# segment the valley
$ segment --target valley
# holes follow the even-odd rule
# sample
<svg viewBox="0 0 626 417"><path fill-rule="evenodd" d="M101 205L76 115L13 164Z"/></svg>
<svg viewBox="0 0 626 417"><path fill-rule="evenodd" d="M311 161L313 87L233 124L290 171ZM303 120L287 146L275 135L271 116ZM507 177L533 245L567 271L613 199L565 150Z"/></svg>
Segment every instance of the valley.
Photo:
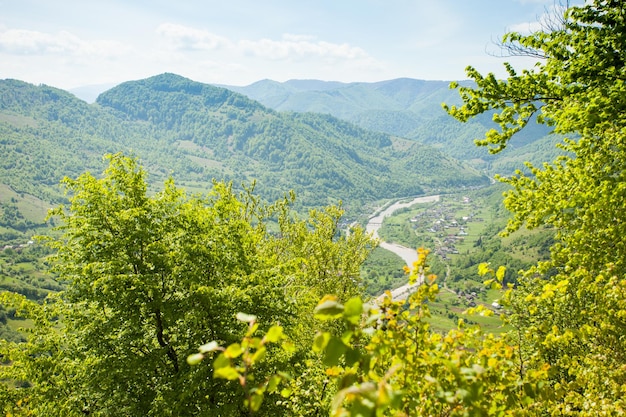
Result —
<svg viewBox="0 0 626 417"><path fill-rule="evenodd" d="M1 74L0 103L0 415L19 417L149 416L154 417L380 417L385 416L586 417L626 415L626 2L601 0L492 2L488 5L454 1L389 3L383 2L191 2L5 2L0 27Z"/></svg>
<svg viewBox="0 0 626 417"><path fill-rule="evenodd" d="M306 300L309 311L319 297L347 287L342 274L353 269L351 282L369 301L390 290L395 301L404 300L422 284L409 286L403 266L413 266L419 246L429 250L428 272L437 275L438 294L427 302L429 313L424 319L435 333L444 334L460 325L480 325L485 332L498 333L506 330L499 317L502 291L485 287L476 271L481 263L507 267L504 283L514 285L517 271L546 258L553 234L543 229L503 240L498 236L508 217L501 206L504 187L490 179L499 169L516 166L518 158L543 158L542 151L560 139L554 137L528 138L520 148L496 157L478 158L469 136L483 128L473 124L460 131L436 112L402 113L438 137L402 137L390 127L398 120L397 107L379 112L380 99L370 96L374 107L367 109L368 119L357 115L346 121L335 115L272 109L231 90L198 83L170 73L123 84L102 93L94 104L88 104L63 91L44 86L34 86L14 80L0 81L0 150L6 156L0 164L0 290L24 296L38 305L45 305L47 296L66 289L70 282L59 279L59 269L52 271L54 251L43 242L61 236L59 215L47 218L48 209L61 206L66 210L76 201L68 188L93 174L106 178L104 154L114 159L129 155L144 167L148 196L164 196L163 183L179 187L195 199L227 185L253 208L272 201L289 206L294 235L278 232L290 222L267 219L271 237L291 241L282 251L310 259L293 274L304 280L310 268L320 268L318 281L306 291L320 291ZM0 306L0 338L24 344L35 321L13 306ZM351 240L341 232L350 224L359 225L381 243L365 258L357 258L369 248L367 244L339 256L347 266L338 267L326 245L346 245ZM320 214L326 207L340 204L344 215L335 225ZM467 310L481 307L495 315L466 315ZM221 280L210 291L232 291ZM303 290L293 291L286 303L301 299ZM411 92L411 81L404 80L395 87ZM129 229L133 240L144 232L139 226ZM263 302L277 303L282 297L269 297L262 291ZM370 121L388 118L388 123L368 128ZM363 86L332 86L352 89L352 100ZM311 215L306 226L298 230L296 222ZM225 245L237 245L236 237L225 239ZM313 242L300 247L308 232ZM255 288L235 283L236 291ZM231 309L239 306L228 298L225 305ZM432 100L441 100L441 92L431 95ZM106 296L105 304L113 302L116 296ZM334 235L322 237L336 226ZM328 268L339 268L328 276ZM133 355L129 353L119 358L125 360ZM106 320L102 325L117 327Z"/></svg>
<svg viewBox="0 0 626 417"><path fill-rule="evenodd" d="M499 217L498 202L493 198L501 192L501 187L492 186L482 190L466 190L448 194L397 200L374 212L367 223L366 230L379 240L379 249L393 254L402 260L394 266L399 271L403 264L411 267L418 258L416 249L422 247L430 251L430 272L437 275L437 282L442 289L431 306L433 328L442 331L453 327L460 318L472 323L477 322L490 331L499 332L503 330L499 316L499 301L503 292L486 288L478 274L478 263L495 261L508 268L508 276L513 280L517 269L528 268L530 259L547 259L547 252L537 253L531 258L523 257L526 262L521 262L519 257L504 258L491 252L490 257L476 258L476 254L482 251L482 245L488 246L499 239L497 234L504 226L506 218ZM406 299L420 283L412 285L406 284L407 276L398 274L395 279L389 280L387 286L375 286L376 290L368 292L373 296L377 296L383 291L389 290L394 301ZM480 305L495 312L495 317L467 317L465 310ZM552 242L547 233L531 233L537 243L546 246ZM392 268L386 263L380 263L380 273L388 275L384 278L379 276L378 280L389 279ZM375 269L373 260L367 267ZM370 268L365 274L373 273ZM382 228L382 237L378 234Z"/></svg>
<svg viewBox="0 0 626 417"><path fill-rule="evenodd" d="M4 287L40 299L51 288L61 288L40 274L47 254L38 244L30 247L34 235L46 235L56 220L43 221L49 208L68 202L59 183L65 176L76 178L84 171L99 172L103 169L102 154L120 152L137 156L147 168L152 192L158 191L156 184L169 176L191 192L205 193L211 189L213 180L231 181L236 188L251 187L266 201L279 199L292 189L296 194L294 209L299 212L341 201L347 222L357 221L376 236L382 227L381 248L393 251L409 266L415 260L415 247L424 246L433 250L432 265L441 278L450 274L450 254L460 250L469 253L473 243L454 247L446 239L411 232L403 238L393 231L395 220L413 204L438 201L439 196L489 185L488 177L498 165L495 159L486 164L476 163L474 146L467 137L485 126L464 125L462 136L454 119L441 117L440 101L457 102L447 84L406 79L371 84L365 83L350 84L313 82L280 84L264 81L245 88L222 88L199 83L171 74L164 74L146 79L124 83L102 93L93 104L87 104L68 93L45 86L34 86L15 80L0 81L0 149L4 156L0 169L0 248L5 248L0 276ZM445 133L446 144L411 134L428 125L431 132ZM366 221L370 209L394 198L397 202ZM525 157L541 141L522 137ZM380 282L369 288L375 293L398 285ZM398 130L402 116L413 126ZM499 159L511 165L516 158L506 154ZM459 282L472 282L472 274L467 272ZM413 201L397 200L407 195L418 195ZM387 125L372 124L373 120L387 120ZM402 273L391 282L402 283ZM325 103L326 107L316 107L316 103ZM311 110L333 114L314 114Z"/></svg>

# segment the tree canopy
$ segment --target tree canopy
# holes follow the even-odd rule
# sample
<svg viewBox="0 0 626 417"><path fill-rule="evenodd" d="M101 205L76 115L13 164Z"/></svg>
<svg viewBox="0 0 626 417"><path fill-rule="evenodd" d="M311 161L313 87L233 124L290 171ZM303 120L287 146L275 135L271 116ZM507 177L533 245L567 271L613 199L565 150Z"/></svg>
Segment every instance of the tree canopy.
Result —
<svg viewBox="0 0 626 417"><path fill-rule="evenodd" d="M185 358L207 339L229 344L239 340L245 331L234 318L241 311L257 316L264 325L279 323L292 334L293 349L287 353L274 355L264 365L265 372L289 367L293 361L306 359L313 336L312 310L320 296L332 290L343 299L360 293L359 266L372 246L368 238L358 229L348 237L336 236L341 210L335 207L311 212L309 219L300 220L289 211L290 197L270 205L262 204L250 189L237 195L228 184L216 182L208 196L188 195L168 179L162 191L149 196L145 173L136 160L117 154L109 157L110 164L101 180L88 173L64 182L70 196L70 204L51 213L62 218L61 237L50 242L57 250L55 269L68 288L40 305L17 295L3 294L3 301L37 322L24 344L3 343L4 359L13 361L13 365L2 369L4 379L28 381L30 388L6 391L5 412L15 412L22 405L38 415L126 415L183 416L214 412L220 415L238 415L241 403L236 389L224 389L224 384L211 378L212 368L190 367Z"/></svg>
<svg viewBox="0 0 626 417"><path fill-rule="evenodd" d="M134 159L114 154L102 179L86 174L64 182L71 195L70 204L53 212L63 220L59 237L52 239L60 277L67 281L67 289L39 304L5 292L0 301L34 320L26 343L3 342L0 347L7 366L0 367L1 378L21 388L4 387L0 395L6 415L137 415L156 416L213 415L228 416L257 415L408 416L608 416L625 414L626 391L626 275L624 233L626 190L624 174L626 119L624 115L626 6L620 1L597 0L566 9L558 24L529 35L510 33L503 38L508 50L542 58L534 67L519 74L506 63L509 76L505 81L467 69L477 86L460 88L464 105L446 109L460 121L494 110L497 127L478 142L498 153L533 117L569 137L560 145L568 152L554 161L501 180L510 185L504 204L513 213L506 234L522 226L555 228L556 236L550 259L522 272L517 285L503 293L504 317L511 330L495 336L460 320L457 328L442 335L431 330L426 320L438 285L427 264L428 251L420 248L408 282L421 284L407 301L367 300L361 294L359 268L373 243L358 228L345 237L336 232L341 211L333 206L300 220L289 211L290 197L266 206L249 189L237 195L227 183L216 183L209 196L189 195L169 180L157 194L148 194L144 171ZM506 268L480 264L486 285L502 286ZM492 311L479 306L469 313L488 314Z"/></svg>
<svg viewBox="0 0 626 417"><path fill-rule="evenodd" d="M470 66L467 73L476 83L476 88L460 87L464 106L446 108L455 117L462 121L491 110L497 111L493 118L499 129L491 129L478 144L489 146L492 153L502 150L514 134L525 126L534 114L537 120L553 127L555 132L569 136L560 146L569 153L542 167L529 165L531 172L500 179L513 187L505 196L505 205L514 214L506 232L513 232L523 224L531 228L543 225L554 227L558 242L553 246L551 260L525 272L520 287L513 294L512 301L515 314L511 317L525 351L524 367L546 365L550 367L550 386L553 391L549 409L562 415L611 415L624 412L626 329L625 211L626 191L625 182L626 94L626 6L620 1L595 0L580 6L571 7L547 30L527 35L509 33L503 38L508 50L541 58L535 66L519 74L507 63L508 79L498 81L493 74L483 76Z"/></svg>

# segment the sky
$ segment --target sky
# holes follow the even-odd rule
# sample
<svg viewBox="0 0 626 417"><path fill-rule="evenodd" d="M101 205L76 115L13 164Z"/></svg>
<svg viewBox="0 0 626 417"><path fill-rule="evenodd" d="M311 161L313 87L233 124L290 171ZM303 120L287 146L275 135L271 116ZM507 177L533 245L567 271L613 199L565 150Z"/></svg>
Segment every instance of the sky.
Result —
<svg viewBox="0 0 626 417"><path fill-rule="evenodd" d="M349 82L371 82L403 77L430 80L461 80L467 78L464 70L469 64L481 71L504 75L503 62L509 61L517 68L527 68L533 64L528 59L516 57L503 59L496 43L509 30L525 32L534 29L545 13L555 6L552 0L174 0L0 0L0 79L10 78L67 89L89 85L112 84L145 78L166 72L178 74L199 82L243 86L262 79L281 81L292 79L312 79Z"/></svg>

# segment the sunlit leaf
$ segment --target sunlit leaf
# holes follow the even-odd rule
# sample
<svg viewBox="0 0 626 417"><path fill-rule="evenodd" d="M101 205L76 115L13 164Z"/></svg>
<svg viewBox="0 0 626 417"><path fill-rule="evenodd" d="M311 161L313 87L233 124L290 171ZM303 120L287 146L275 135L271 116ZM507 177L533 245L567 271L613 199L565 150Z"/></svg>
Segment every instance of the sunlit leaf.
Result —
<svg viewBox="0 0 626 417"><path fill-rule="evenodd" d="M199 347L199 352L204 353L212 352L221 348L219 345L216 341L212 341Z"/></svg>
<svg viewBox="0 0 626 417"><path fill-rule="evenodd" d="M324 320L329 320L337 318L341 316L344 310L344 306L337 301L335 297L324 297L316 307L314 311L314 314L317 319Z"/></svg>
<svg viewBox="0 0 626 417"><path fill-rule="evenodd" d="M489 273L491 269L489 268L490 264L488 263L480 263L478 266L478 274L481 276L483 276Z"/></svg>
<svg viewBox="0 0 626 417"><path fill-rule="evenodd" d="M347 348L345 344L339 338L331 336L326 346L324 353L324 363L328 366L334 366L338 364L341 357L345 352Z"/></svg>
<svg viewBox="0 0 626 417"><path fill-rule="evenodd" d="M265 347L261 347L256 350L252 356L251 360L253 364L262 361L265 357L267 350Z"/></svg>
<svg viewBox="0 0 626 417"><path fill-rule="evenodd" d="M501 284L505 276L506 271L506 267L504 266L500 266L497 271L496 274L496 278Z"/></svg>
<svg viewBox="0 0 626 417"><path fill-rule="evenodd" d="M234 343L230 345L229 345L224 352L223 355L228 358L235 358L241 355L244 351L243 347L238 343Z"/></svg>
<svg viewBox="0 0 626 417"><path fill-rule="evenodd" d="M263 400L263 395L257 394L253 394L250 399L250 410L251 410L255 412L259 410L262 404Z"/></svg>
<svg viewBox="0 0 626 417"><path fill-rule="evenodd" d="M239 379L240 375L237 371L236 369L231 366L227 366L217 369L214 370L214 374L213 374L215 378L220 378L230 380L234 380Z"/></svg>
<svg viewBox="0 0 626 417"><path fill-rule="evenodd" d="M349 300L345 303L344 308L343 315L346 320L353 324L357 324L360 322L363 311L363 303L360 297L354 297Z"/></svg>
<svg viewBox="0 0 626 417"><path fill-rule="evenodd" d="M277 342L283 338L283 330L281 326L272 326L268 331L265 336L265 339L269 342L273 343Z"/></svg>
<svg viewBox="0 0 626 417"><path fill-rule="evenodd" d="M204 358L204 355L201 353L198 353L190 355L187 358L187 363L190 365L196 365L200 363Z"/></svg>
<svg viewBox="0 0 626 417"><path fill-rule="evenodd" d="M237 320L248 323L253 322L257 320L257 317L254 315L238 312L236 315Z"/></svg>

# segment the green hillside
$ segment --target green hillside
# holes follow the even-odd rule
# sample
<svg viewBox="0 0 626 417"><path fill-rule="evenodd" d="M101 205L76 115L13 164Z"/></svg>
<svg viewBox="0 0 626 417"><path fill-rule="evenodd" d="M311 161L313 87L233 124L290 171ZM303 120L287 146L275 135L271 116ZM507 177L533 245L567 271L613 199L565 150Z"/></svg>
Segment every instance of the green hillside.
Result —
<svg viewBox="0 0 626 417"><path fill-rule="evenodd" d="M368 131L331 116L309 113L303 114L271 110L243 95L171 74L164 74L143 80L124 83L100 95L95 104L88 104L67 92L46 86L37 86L14 80L0 81L0 150L3 156L0 166L0 183L17 196L12 204L19 208L28 199L37 199L39 206L47 207L64 200L59 181L65 176L75 177L85 171L102 172L104 154L122 152L138 156L149 172L153 184L172 174L178 183L194 191L207 191L213 178L231 181L236 185L257 181L257 193L268 199L279 198L292 189L297 193L300 208L320 206L343 199L347 207L357 211L364 202L393 197L419 194L429 189L485 184L486 179L476 171L432 149L387 134ZM34 224L42 221L38 214L29 218ZM23 208L18 217L33 211Z"/></svg>
<svg viewBox="0 0 626 417"><path fill-rule="evenodd" d="M227 86L278 111L316 112L329 114L349 121L363 128L415 140L433 147L453 158L468 162L475 168L493 173L508 174L528 160L551 160L560 152L552 145L559 139L549 137L550 130L545 126L532 123L514 137L506 151L496 155L490 155L487 150L474 146L474 140L483 137L485 132L492 127L491 114L482 115L465 123L461 123L447 115L441 107L441 103L456 104L460 102L458 91L450 89L448 81L430 81L402 78L371 83L341 83L310 80L292 80L282 83L269 80L263 80L244 87ZM464 86L470 82L461 82Z"/></svg>
<svg viewBox="0 0 626 417"><path fill-rule="evenodd" d="M431 118L433 114L442 114L440 103L444 100L458 101L456 94L448 88L448 82L438 81L427 81L408 79L398 79L373 83L341 83L310 80L292 80L282 83L270 80L263 80L244 87L226 86L231 90L239 92L272 108L281 111L313 112L329 114L358 124L363 127L400 136L404 136L412 130L418 128L424 120ZM382 130L377 122L379 112L405 113L411 116L411 121L405 121L408 126L389 124Z"/></svg>

